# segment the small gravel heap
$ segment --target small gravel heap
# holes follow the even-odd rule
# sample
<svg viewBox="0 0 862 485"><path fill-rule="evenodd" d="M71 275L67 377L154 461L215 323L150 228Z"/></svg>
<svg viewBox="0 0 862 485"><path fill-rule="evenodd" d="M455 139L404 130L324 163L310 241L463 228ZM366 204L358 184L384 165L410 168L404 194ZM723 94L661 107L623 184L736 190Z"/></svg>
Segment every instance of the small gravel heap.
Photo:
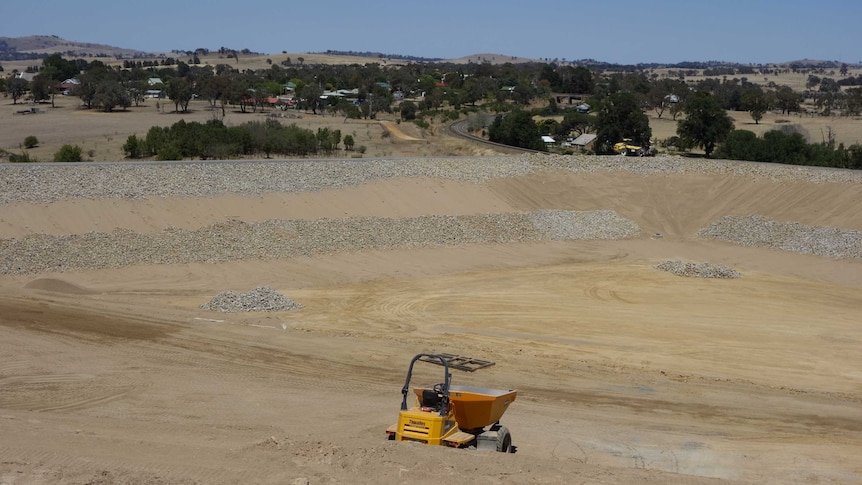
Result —
<svg viewBox="0 0 862 485"><path fill-rule="evenodd" d="M680 261L666 261L655 267L660 270L669 272L678 276L690 277L709 278L732 279L741 277L741 273L722 265L712 264L707 262L701 263L696 263Z"/></svg>
<svg viewBox="0 0 862 485"><path fill-rule="evenodd" d="M287 311L303 308L302 304L298 303L269 287L259 287L247 293L236 292L231 290L225 291L217 295L208 302L199 307L205 310L227 313L246 312L264 312Z"/></svg>

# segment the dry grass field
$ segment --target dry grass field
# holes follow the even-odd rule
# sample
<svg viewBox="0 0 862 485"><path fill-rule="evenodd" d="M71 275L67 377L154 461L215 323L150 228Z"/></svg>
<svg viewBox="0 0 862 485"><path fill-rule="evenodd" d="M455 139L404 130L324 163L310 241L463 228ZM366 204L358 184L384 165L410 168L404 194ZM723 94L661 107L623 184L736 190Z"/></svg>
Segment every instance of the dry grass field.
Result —
<svg viewBox="0 0 862 485"><path fill-rule="evenodd" d="M727 112L734 122L735 129L751 131L759 135L771 130L778 130L792 125L794 129L806 135L807 140L811 143L816 143L827 141L831 133L837 143L843 143L847 146L854 144L862 144L862 118L856 117L832 116L817 116L790 114L765 113L763 118L757 125L747 112L732 112ZM653 111L648 113L654 139L663 140L676 135L677 123L665 112L660 120Z"/></svg>
<svg viewBox="0 0 862 485"><path fill-rule="evenodd" d="M176 113L171 101L149 99L139 106L110 113L83 109L79 97L57 96L54 109L50 104L37 105L41 113L22 115L16 111L30 108L28 104L13 104L9 98L0 98L0 150L21 154L24 138L31 135L38 137L40 145L28 152L39 161L51 161L55 152L65 143L82 147L86 161L120 161L126 159L122 147L129 135L144 136L151 126L169 126L180 120L205 122L215 117L206 101L192 101L188 113ZM421 156L450 156L490 154L489 150L447 135L444 124L438 120L425 130L412 123L395 124L405 136L390 136L381 121L397 122L397 114L382 114L379 120L348 120L340 116L318 115L300 110L284 112L272 109L245 114L236 109L228 111L223 121L230 126L274 116L283 123L297 125L315 131L321 127L341 130L343 135L351 134L356 141L356 147L365 146L364 157ZM736 127L762 134L769 130L794 125L806 134L810 142L822 142L832 133L836 141L847 145L862 143L862 118L768 114L757 125L746 112L730 112ZM677 124L666 112L660 120L651 110L649 115L654 139L663 140L676 134ZM342 151L332 156L352 157L361 156L357 151L349 152Z"/></svg>
<svg viewBox="0 0 862 485"><path fill-rule="evenodd" d="M151 126L169 126L181 120L203 122L213 119L214 115L206 101L191 101L188 113L174 113L174 105L168 100L149 99L138 107L106 113L96 110L83 109L79 97L57 96L54 109L50 104L38 104L39 114L17 114L17 110L28 109L31 105L21 104L13 105L9 98L0 98L0 149L21 154L24 138L31 135L39 138L39 146L27 152L40 161L52 161L54 153L65 143L80 146L87 161L121 161L126 159L122 147L129 135L144 137ZM342 151L328 156L353 157L365 157L471 155L487 153L487 150L445 135L445 126L436 121L426 130L411 123L395 124L406 137L390 136L381 121L397 122L397 115L382 114L378 120L351 120L340 116L316 115L301 110L283 111L268 109L254 113L229 109L222 121L230 127L250 121L261 121L273 116L284 124L294 124L315 131L322 127L341 130L342 136L350 134L355 138L355 149L351 152ZM362 145L367 149L363 155L357 151Z"/></svg>

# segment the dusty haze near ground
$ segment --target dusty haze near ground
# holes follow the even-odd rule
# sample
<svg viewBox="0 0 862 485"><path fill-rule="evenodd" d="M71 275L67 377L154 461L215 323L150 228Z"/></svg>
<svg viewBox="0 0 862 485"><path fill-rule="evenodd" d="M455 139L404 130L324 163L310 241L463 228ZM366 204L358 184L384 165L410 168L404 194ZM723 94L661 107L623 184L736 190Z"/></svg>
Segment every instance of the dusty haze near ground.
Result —
<svg viewBox="0 0 862 485"><path fill-rule="evenodd" d="M747 179L731 175L550 172L473 184L428 178L381 180L354 187L308 193L131 200L67 200L49 204L0 205L0 238L19 238L31 234L81 234L119 227L149 233L169 227L195 228L226 220L307 219L368 215L384 217L526 211L545 209L587 210L610 209L638 223L643 236L628 240L485 245L343 253L286 260L151 266L0 277L0 484L216 483L742 483L859 483L862 479L862 325L862 263L702 240L696 232L725 215L760 215L778 220L862 231L861 185ZM502 419L512 432L518 453L509 455L386 442L383 431L396 418L406 365L419 352L446 352L494 361L497 365L471 374L454 370L453 383L519 390L518 399ZM291 312L226 314L206 312L198 307L223 290L245 291L266 285L305 305ZM716 280L679 277L654 268L666 259L723 264L744 274L740 279ZM417 382L438 382L440 367L417 368Z"/></svg>

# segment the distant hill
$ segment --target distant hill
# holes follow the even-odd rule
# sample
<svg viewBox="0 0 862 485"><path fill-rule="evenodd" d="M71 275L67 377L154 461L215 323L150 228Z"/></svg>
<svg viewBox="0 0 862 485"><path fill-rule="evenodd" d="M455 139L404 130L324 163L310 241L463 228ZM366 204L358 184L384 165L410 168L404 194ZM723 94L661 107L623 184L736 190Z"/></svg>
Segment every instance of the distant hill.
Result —
<svg viewBox="0 0 862 485"><path fill-rule="evenodd" d="M60 54L65 58L145 59L169 56L182 58L185 53L192 54L188 51L176 50L169 53L141 51L102 44L78 42L64 39L55 35L32 35L21 37L0 37L0 61L21 61L42 59L53 54ZM479 53L454 59L426 58L402 54L329 50L324 52L285 54L297 59L301 55L311 63L349 64L359 62L381 62L392 65L413 62L435 62L461 64L518 64L540 62L553 62L559 64L612 67L617 65L589 59L576 60L528 58L496 53ZM768 65L786 67L838 69L843 62L822 60L801 59ZM647 68L670 67L703 69L717 65L733 66L737 63L709 61L711 62L684 62L673 65L657 64L638 64L632 67ZM275 59L279 54L260 54L245 52L246 57L269 57ZM852 68L862 67L862 63L846 63Z"/></svg>
<svg viewBox="0 0 862 485"><path fill-rule="evenodd" d="M57 53L66 58L84 58L88 57L101 58L147 58L158 57L164 53L147 52L102 44L78 42L61 38L55 35L34 35L21 37L0 37L0 61L27 60L41 59ZM477 54L449 60L438 58L428 59L407 55L385 54L333 50L319 53L310 53L309 59L318 56L332 60L337 57L343 57L350 62L356 62L355 57L372 59L407 62L415 61L422 62L449 62L458 64L477 63L503 64L507 62L515 64L533 62L539 62L539 60L501 54ZM176 55L179 51L167 55Z"/></svg>
<svg viewBox="0 0 862 485"><path fill-rule="evenodd" d="M813 68L836 69L845 64L850 68L856 68L861 66L857 63L844 63L840 61L813 60L811 59L802 59L800 60L790 61L778 64L779 66L788 67Z"/></svg>
<svg viewBox="0 0 862 485"><path fill-rule="evenodd" d="M450 60L447 61L458 64L467 64L471 63L478 64L490 63L491 64L502 64L509 63L516 64L538 62L541 60L500 54L486 53L481 53Z"/></svg>
<svg viewBox="0 0 862 485"><path fill-rule="evenodd" d="M0 37L0 60L16 60L39 59L58 53L66 57L83 57L130 58L152 57L153 54L131 49L126 49L108 45L70 41L53 35L35 35L22 37Z"/></svg>

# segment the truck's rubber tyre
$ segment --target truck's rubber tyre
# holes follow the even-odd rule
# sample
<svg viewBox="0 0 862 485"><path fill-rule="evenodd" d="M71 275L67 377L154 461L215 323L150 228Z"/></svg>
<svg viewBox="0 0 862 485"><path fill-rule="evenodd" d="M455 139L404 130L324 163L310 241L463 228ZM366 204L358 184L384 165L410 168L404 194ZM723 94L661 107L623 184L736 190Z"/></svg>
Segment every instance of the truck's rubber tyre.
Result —
<svg viewBox="0 0 862 485"><path fill-rule="evenodd" d="M512 442L511 435L508 429L504 426L500 426L497 432L497 446L496 448L498 452L510 453L512 448Z"/></svg>

